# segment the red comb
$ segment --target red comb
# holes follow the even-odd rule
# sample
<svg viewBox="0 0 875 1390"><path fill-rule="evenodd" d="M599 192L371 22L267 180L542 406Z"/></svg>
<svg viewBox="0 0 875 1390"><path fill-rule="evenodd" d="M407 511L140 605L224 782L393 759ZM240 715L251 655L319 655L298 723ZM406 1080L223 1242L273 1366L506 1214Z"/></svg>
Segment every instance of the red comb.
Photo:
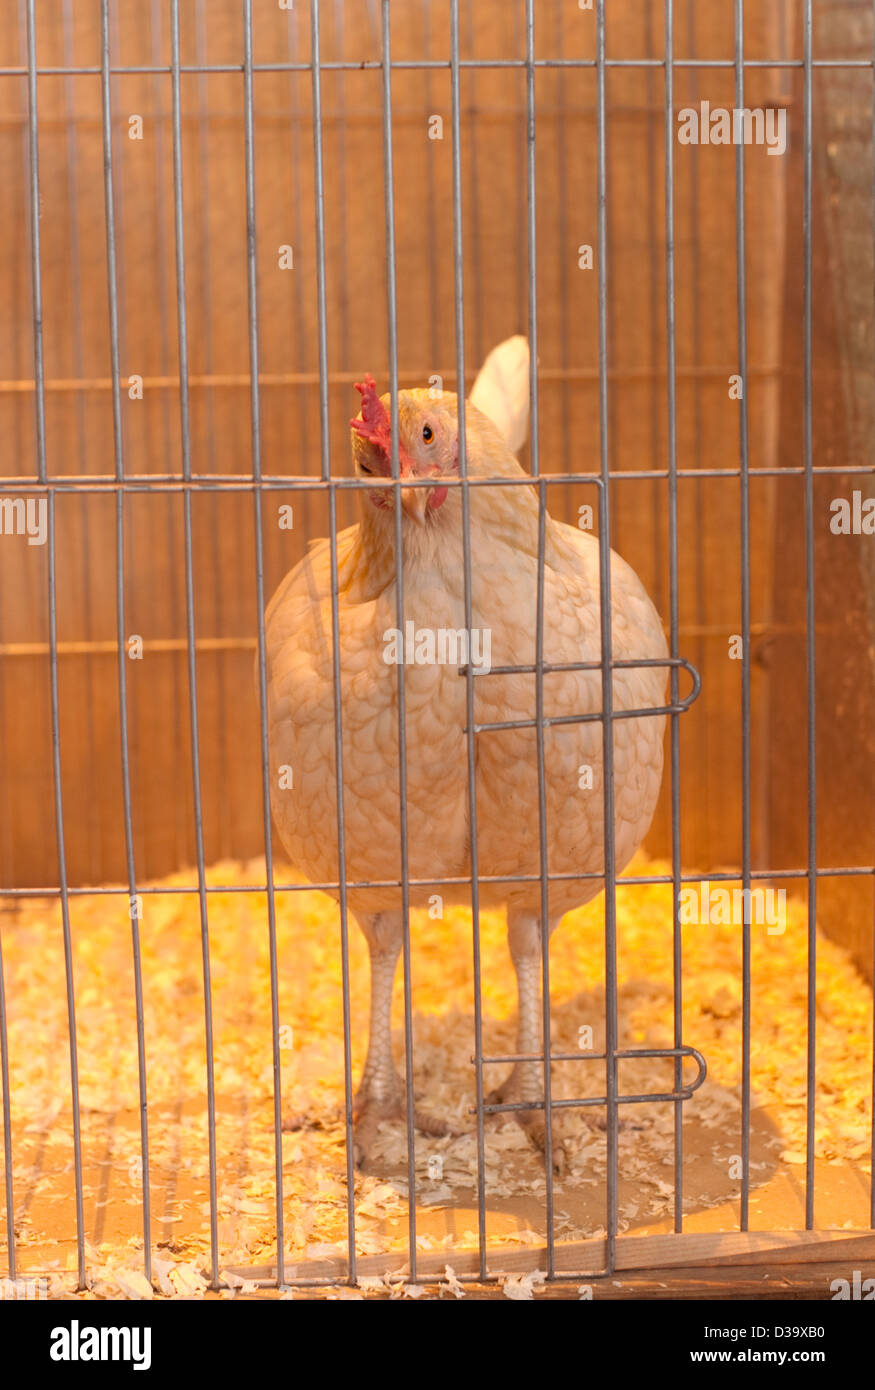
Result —
<svg viewBox="0 0 875 1390"><path fill-rule="evenodd" d="M376 391L376 383L368 372L363 383L355 383L355 389L359 391L362 397L361 418L355 417L350 422L353 429L368 441L383 448L388 455L390 444L390 423L388 415Z"/></svg>

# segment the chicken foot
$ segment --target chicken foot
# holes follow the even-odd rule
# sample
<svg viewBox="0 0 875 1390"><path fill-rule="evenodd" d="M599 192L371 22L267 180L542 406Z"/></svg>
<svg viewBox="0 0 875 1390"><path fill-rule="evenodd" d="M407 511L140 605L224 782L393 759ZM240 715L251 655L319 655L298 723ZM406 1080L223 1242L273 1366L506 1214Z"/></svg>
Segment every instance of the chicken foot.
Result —
<svg viewBox="0 0 875 1390"><path fill-rule="evenodd" d="M541 1007L541 946L538 914L508 908L508 942L517 978L518 998L517 1053L523 1056L541 1053L542 1026ZM539 1060L517 1061L506 1080L485 1098L488 1105L527 1102L544 1104L543 1063ZM509 1111L526 1132L537 1149L546 1156L547 1140L544 1110ZM565 1169L566 1155L563 1144L554 1139L552 1146L552 1161L554 1173L559 1174ZM558 923L558 918L549 923L550 935Z"/></svg>
<svg viewBox="0 0 875 1390"><path fill-rule="evenodd" d="M405 1086L394 1064L391 1033L391 1008L394 980L403 939L403 918L401 912L384 912L372 915L358 914L358 920L369 946L371 989L368 1052L360 1084L353 1103L353 1117L355 1129L355 1160L358 1167L364 1166L383 1120L406 1119L407 1111ZM414 1124L423 1134L441 1136L454 1132L448 1124L437 1117L414 1110Z"/></svg>

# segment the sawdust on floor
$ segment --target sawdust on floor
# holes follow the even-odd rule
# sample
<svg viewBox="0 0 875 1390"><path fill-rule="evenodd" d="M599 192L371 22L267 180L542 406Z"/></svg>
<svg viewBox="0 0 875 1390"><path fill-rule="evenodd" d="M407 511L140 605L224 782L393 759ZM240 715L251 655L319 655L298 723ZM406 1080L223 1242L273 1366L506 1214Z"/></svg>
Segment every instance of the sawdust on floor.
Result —
<svg viewBox="0 0 875 1390"><path fill-rule="evenodd" d="M141 925L155 1280L162 1293L192 1297L205 1291L204 1258L209 1253L209 1179L203 986L198 895L169 892L144 895ZM96 1295L149 1296L143 1276L139 1099L130 922L126 895L88 895L71 898L89 1279ZM345 1255L347 1230L340 932L337 905L309 889L276 894L283 1115L300 1114L307 1123L282 1137L285 1243L290 1261ZM59 1291L75 1284L72 1114L61 916L56 901L29 898L0 908L7 999L17 1244L21 1268L48 1273ZM275 1257L273 1086L268 928L264 893L209 893L220 1265L249 1266ZM418 1248L448 1252L476 1245L476 1131L474 1117L472 926L470 912L448 908L442 921L417 912L411 923L415 1088L423 1104L465 1132L454 1138L416 1138ZM691 925L683 928L683 1039L706 1055L709 1078L685 1105L685 1209L691 1220L738 1199L741 1116L741 928ZM784 934L752 926L752 1188L780 1179L797 1191L805 1158L807 921L804 902L789 900ZM817 936L817 1079L815 1142L819 1176L835 1165L858 1180L850 1200L846 1181L824 1187L839 1194L820 1207L817 1225L841 1227L862 1221L870 1143L872 995L841 947ZM671 1047L673 1038L671 888L620 883L618 892L619 1048ZM567 916L550 946L554 1052L604 1049L604 913L602 897ZM488 1243L495 1248L543 1243L545 1182L542 1165L515 1121L492 1117L484 1127ZM620 1230L665 1230L673 1209L673 1105L664 1102L622 1107ZM603 1231L606 1157L601 1107L556 1112L555 1129L570 1156L567 1171L556 1183L556 1239L581 1240ZM406 1248L408 1229L407 1139L402 1124L384 1125L372 1170L356 1176L356 1247L365 1256ZM514 1052L516 998L502 913L484 913L481 922L484 1052ZM368 1006L367 951L353 924L349 933L353 1076L364 1062ZM554 1064L553 1097L604 1095L604 1063L596 1060ZM621 1095L672 1090L672 1062L636 1058L619 1064ZM264 862L214 864L207 882L231 888L264 882ZM403 1068L403 1006L399 987L393 1016L397 1057ZM668 867L638 855L629 873L667 873ZM164 889L192 885L192 875L180 873L162 881ZM0 1215L0 1266L5 1265L5 1210ZM487 1089L505 1071L486 1067Z"/></svg>

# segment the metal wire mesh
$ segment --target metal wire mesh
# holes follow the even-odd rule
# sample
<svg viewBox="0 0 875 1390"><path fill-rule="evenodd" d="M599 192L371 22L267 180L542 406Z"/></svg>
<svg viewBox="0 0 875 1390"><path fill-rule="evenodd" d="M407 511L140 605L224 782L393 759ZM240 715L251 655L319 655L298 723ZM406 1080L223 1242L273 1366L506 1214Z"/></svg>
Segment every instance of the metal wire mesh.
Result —
<svg viewBox="0 0 875 1390"><path fill-rule="evenodd" d="M401 875L378 886L400 886L405 929L402 939L409 1224L409 1279L417 1281L410 886L469 883L473 924L479 1279L497 1278L487 1259L484 1117L532 1103L486 1104L484 1067L521 1060L516 1055L486 1055L483 1042L479 891L483 882L538 881L541 895L543 1038L550 1039L548 893L551 880L605 879L606 1040L604 1052L542 1054L549 1277L556 1275L551 1112L567 1106L607 1106L606 1233L603 1270L617 1265L620 1106L661 1100L674 1102L674 1231L683 1231L683 1102L704 1081L705 1061L682 1037L683 961L678 902L683 884L679 721L701 689L697 668L681 654L678 574L678 480L737 478L740 483L742 884L804 877L808 885L806 1228L814 1227L817 883L824 877L873 876L875 865L822 865L818 860L812 404L812 72L819 67L872 68L872 61L821 59L812 56L812 0L804 2L802 59L746 57L743 0L734 0L734 56L730 60L676 57L674 0L663 0L664 59L607 56L604 0L596 0L596 55L591 59L536 57L534 0L524 0L525 58L460 58L460 3L450 3L450 59L392 59L389 0L379 4L380 60L323 61L318 0L310 0L311 57L309 61L254 62L252 0L242 0L243 64L182 63L179 0L169 0L170 62L112 62L112 6L100 0L100 64L39 65L34 0L26 0L27 67L0 66L0 78L26 78L37 466L33 475L0 478L0 488L47 498L50 681L58 882L65 946L79 1285L86 1285L86 1254L74 979L69 904L71 895L99 893L126 895L130 903L140 1085L144 1274L151 1279L152 1244L146 1045L137 905L140 895L198 894L201 928L208 1103L211 1286L220 1274L208 898L215 892L266 893L272 1008L277 1284L285 1284L276 894L302 892L304 885L275 881L271 841L264 606L263 500L272 490L327 497L331 552L338 863L336 879L316 886L337 892L341 928L349 1281L357 1280L338 574L338 498L368 485L331 470L327 292L329 269L324 218L322 73L379 71L382 83L382 160L394 488L418 485L400 479L392 71L449 72L452 132L453 305L456 337L455 379L467 381L460 74L466 69L517 68L525 76L527 321L530 364L531 468L540 508L535 666L494 668L493 673L535 675L535 718L513 724L477 724L474 670L460 672L465 681L471 879L411 879L407 824L404 668L398 666L398 773L401 799ZM737 108L745 108L745 80L750 69L801 69L803 84L804 459L797 467L752 466L746 393L739 402L738 468L679 467L677 446L675 72L711 68L733 73ZM544 661L544 537L549 488L571 484L596 488L600 549L601 709L563 722L602 723L604 752L604 826L614 826L613 734L616 719L668 714L670 735L671 875L637 875L623 880L639 884L671 883L674 1033L672 1047L621 1050L618 1042L616 880L613 834L607 830L603 874L549 874L545 796L544 675L559 668ZM100 77L114 460L112 473L50 474L46 446L40 196L38 78ZM598 470L545 475L539 455L536 82L539 71L591 69L596 79L599 460ZM224 476L192 469L181 75L234 74L243 80L251 470ZM264 885L207 885L200 752L192 497L205 492L252 494L265 876ZM182 497L187 689L197 884L172 888L139 884L134 853L125 641L125 495L140 491ZM264 475L260 395L254 84L266 72L309 73L312 83L319 371L288 372L281 380L318 380L321 476ZM117 659L127 884L93 889L67 883L58 672L56 499L61 494L114 496ZM133 474L125 470L111 77L139 73L170 81L181 473ZM667 466L633 471L612 468L606 75L612 68L663 74ZM805 869L754 868L751 849L750 480L755 477L798 476L805 492L808 837ZM667 485L669 700L664 706L614 711L610 574L612 484L633 479ZM533 726L537 740L540 875L480 875L477 852L476 741L498 728ZM743 924L740 1229L749 1229L752 1034L750 921ZM748 381L748 304L744 142L736 143L737 373ZM2 1086L9 1277L16 1274L7 1008L0 954L0 1071ZM581 1058L604 1064L604 1096L556 1100L551 1091L551 1065ZM673 1060L673 1089L644 1095L620 1094L618 1063L632 1056ZM468 477L463 390L458 393L466 625L471 630L470 487L514 484ZM401 510L395 516L397 627L404 628ZM9 898L45 897L46 889L2 888ZM684 1058L694 1059L698 1075L684 1082ZM735 872L712 872L714 882L736 880ZM681 695L681 671L691 677L691 692ZM871 472L867 464L842 469L849 474Z"/></svg>

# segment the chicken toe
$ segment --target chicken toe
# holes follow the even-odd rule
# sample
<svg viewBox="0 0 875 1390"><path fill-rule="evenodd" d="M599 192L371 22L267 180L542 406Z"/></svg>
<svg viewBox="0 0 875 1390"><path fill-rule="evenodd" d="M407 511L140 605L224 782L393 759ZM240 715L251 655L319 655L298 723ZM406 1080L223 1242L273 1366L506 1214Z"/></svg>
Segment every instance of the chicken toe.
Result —
<svg viewBox="0 0 875 1390"><path fill-rule="evenodd" d="M397 1091L389 1098L378 1098L360 1091L355 1099L353 1112L354 1126L354 1150L356 1166L360 1169L365 1168L377 1137L380 1126L384 1121L405 1121L407 1112L402 1082L399 1076ZM441 1137L457 1133L446 1120L415 1108L414 1113L414 1125L417 1130L430 1137Z"/></svg>
<svg viewBox="0 0 875 1390"><path fill-rule="evenodd" d="M526 1101L543 1106L543 1088L539 1063L517 1063L505 1082L485 1097L485 1105L515 1104ZM505 1111L516 1120L528 1136L535 1148L546 1157L547 1142L546 1135L546 1126L542 1109ZM557 1139L554 1132L552 1147L552 1165L554 1174L558 1176L564 1172L567 1162L567 1155L563 1142Z"/></svg>

